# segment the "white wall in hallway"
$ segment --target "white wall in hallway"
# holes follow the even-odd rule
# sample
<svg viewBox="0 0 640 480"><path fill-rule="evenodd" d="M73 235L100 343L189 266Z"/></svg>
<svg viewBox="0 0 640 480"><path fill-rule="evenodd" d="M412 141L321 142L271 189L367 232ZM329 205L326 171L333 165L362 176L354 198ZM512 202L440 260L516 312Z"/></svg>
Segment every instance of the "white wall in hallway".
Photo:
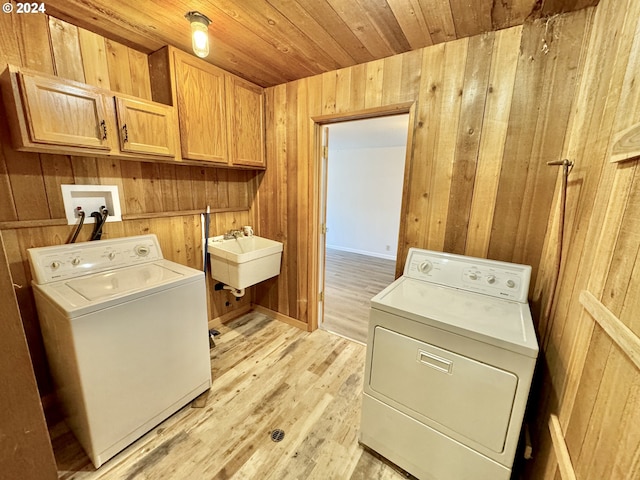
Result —
<svg viewBox="0 0 640 480"><path fill-rule="evenodd" d="M393 147L330 149L328 163L327 218L326 247L396 260L401 207L406 145Z"/></svg>

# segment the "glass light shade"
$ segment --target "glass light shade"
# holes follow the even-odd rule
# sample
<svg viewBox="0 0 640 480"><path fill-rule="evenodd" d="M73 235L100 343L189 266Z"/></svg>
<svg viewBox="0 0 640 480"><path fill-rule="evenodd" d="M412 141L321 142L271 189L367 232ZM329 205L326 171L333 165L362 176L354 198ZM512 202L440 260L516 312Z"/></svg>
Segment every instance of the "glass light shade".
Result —
<svg viewBox="0 0 640 480"><path fill-rule="evenodd" d="M191 22L192 38L192 47L195 54L199 57L204 58L208 56L209 52L208 26L204 23L200 21L196 20Z"/></svg>

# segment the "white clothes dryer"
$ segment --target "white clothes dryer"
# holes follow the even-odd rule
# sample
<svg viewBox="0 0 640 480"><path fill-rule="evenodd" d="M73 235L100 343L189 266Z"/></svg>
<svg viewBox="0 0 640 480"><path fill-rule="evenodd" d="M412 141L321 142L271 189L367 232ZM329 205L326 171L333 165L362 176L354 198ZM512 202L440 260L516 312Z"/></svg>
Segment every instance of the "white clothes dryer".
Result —
<svg viewBox="0 0 640 480"><path fill-rule="evenodd" d="M210 388L211 382L205 278L203 272L164 259L155 234L30 249L28 253L34 280L33 287L44 343L58 397L69 426L97 468L110 458L196 397Z"/></svg>
<svg viewBox="0 0 640 480"><path fill-rule="evenodd" d="M409 252L403 275L372 299L369 325L361 424L360 441L418 478L426 480L506 480L510 477L538 351L538 345L527 300L531 268L527 266L412 248Z"/></svg>

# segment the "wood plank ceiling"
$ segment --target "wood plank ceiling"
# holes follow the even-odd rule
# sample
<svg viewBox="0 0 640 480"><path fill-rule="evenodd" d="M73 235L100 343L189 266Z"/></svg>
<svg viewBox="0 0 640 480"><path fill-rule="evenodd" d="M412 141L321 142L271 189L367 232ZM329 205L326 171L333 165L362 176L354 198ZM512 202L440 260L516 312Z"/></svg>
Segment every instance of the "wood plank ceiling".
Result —
<svg viewBox="0 0 640 480"><path fill-rule="evenodd" d="M184 16L187 11L196 10L208 16L214 23L208 28L212 44L209 62L258 84L266 87L456 39L522 24L526 18L552 15L596 5L598 0L270 0L148 0L138 1L108 0L47 0L47 13L149 53L169 44L191 52L190 27Z"/></svg>

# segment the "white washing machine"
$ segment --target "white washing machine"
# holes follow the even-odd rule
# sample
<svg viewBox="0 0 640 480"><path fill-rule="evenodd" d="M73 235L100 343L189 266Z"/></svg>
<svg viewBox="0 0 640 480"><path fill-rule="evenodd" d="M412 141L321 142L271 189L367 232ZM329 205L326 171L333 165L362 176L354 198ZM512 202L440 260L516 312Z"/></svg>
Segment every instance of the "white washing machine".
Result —
<svg viewBox="0 0 640 480"><path fill-rule="evenodd" d="M205 278L203 272L164 259L156 235L139 236L30 249L28 253L33 275L33 287L44 342L58 397L68 424L94 464L96 468L193 399L210 388L211 382Z"/></svg>
<svg viewBox="0 0 640 480"><path fill-rule="evenodd" d="M527 266L411 248L409 252L403 275L371 300L360 437L360 442L422 480L506 480L510 477L538 351L538 345L527 300L531 268Z"/></svg>

